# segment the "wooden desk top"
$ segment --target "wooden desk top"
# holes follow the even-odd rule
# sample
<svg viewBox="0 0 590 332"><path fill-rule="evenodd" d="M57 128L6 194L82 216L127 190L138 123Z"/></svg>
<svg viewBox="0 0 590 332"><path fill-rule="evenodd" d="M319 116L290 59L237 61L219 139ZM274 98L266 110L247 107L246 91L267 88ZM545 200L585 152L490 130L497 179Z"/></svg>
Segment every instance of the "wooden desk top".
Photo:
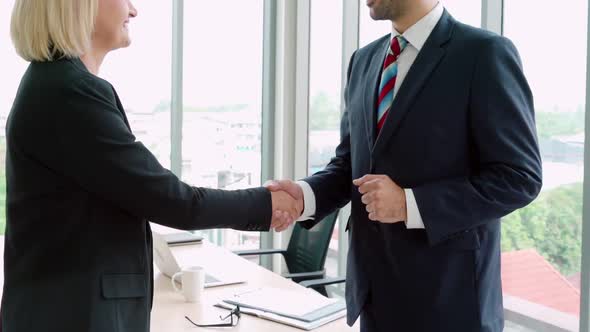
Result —
<svg viewBox="0 0 590 332"><path fill-rule="evenodd" d="M240 274L239 277L249 281L245 284L231 285L205 289L203 301L199 303L186 303L182 295L174 292L169 278L155 270L155 294L152 315L152 331L157 332L184 331L211 331L211 329L199 328L193 326L184 318L185 314L198 324L218 323L220 314L227 314L227 310L220 309L212 306L223 298L239 292L257 287L268 286L304 292L308 292L312 295L316 295L314 291L301 286L238 256L223 248L205 242L197 245L173 247L171 248L176 258L181 266L195 265L204 267L205 271L221 278L225 276ZM242 315L239 325L231 330L238 332L259 332L270 331L274 332L289 331L302 331L302 330L248 315ZM358 322L353 328L347 327L345 317L313 330L320 332L335 332L358 331Z"/></svg>
<svg viewBox="0 0 590 332"><path fill-rule="evenodd" d="M203 302L197 303L186 303L182 295L174 292L169 278L160 273L154 265L154 299L151 322L151 331L155 332L198 331L214 331L215 329L198 328L191 325L183 316L187 315L196 323L218 323L220 314L227 314L227 310L213 307L219 300L243 290L264 286L269 286L306 292L314 292L242 258L224 249L205 242L199 245L172 247L172 251L181 266L196 265L204 267L205 271L221 278L225 276L237 274L248 282L244 284L232 285L205 289ZM245 332L290 332L302 330L248 315L242 315L239 325L226 331ZM313 330L319 332L348 332L359 331L358 323L352 328L347 326L345 317ZM0 235L0 252L4 249L4 237ZM0 270L0 285L3 284L3 274ZM0 255L0 263L3 264L3 251ZM2 291L0 286L0 297Z"/></svg>

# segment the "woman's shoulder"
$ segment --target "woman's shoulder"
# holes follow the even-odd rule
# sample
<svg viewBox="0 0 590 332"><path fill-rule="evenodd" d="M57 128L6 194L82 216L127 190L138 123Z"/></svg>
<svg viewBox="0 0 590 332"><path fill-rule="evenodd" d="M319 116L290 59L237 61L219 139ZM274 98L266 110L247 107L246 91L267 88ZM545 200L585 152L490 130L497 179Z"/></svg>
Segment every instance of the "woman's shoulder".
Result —
<svg viewBox="0 0 590 332"><path fill-rule="evenodd" d="M23 78L12 109L13 118L24 118L48 119L55 122L55 118L64 121L71 118L88 118L95 115L94 110L118 109L116 94L110 83L88 72L82 63L77 63L71 59L61 59L56 61L32 63Z"/></svg>
<svg viewBox="0 0 590 332"><path fill-rule="evenodd" d="M75 94L94 95L104 95L110 98L113 93L113 88L108 82L92 74L87 70L79 59L65 58L47 62L32 62L25 80L36 82L36 85L40 85L48 91L52 91L55 95L60 96Z"/></svg>

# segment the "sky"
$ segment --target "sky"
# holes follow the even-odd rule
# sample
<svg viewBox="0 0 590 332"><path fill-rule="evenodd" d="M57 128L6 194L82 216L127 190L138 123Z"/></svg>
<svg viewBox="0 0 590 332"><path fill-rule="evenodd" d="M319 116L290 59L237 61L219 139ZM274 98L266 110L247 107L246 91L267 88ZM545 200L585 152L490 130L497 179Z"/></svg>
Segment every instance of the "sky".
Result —
<svg viewBox="0 0 590 332"><path fill-rule="evenodd" d="M533 91L535 103L538 110L550 110L557 105L562 109L569 109L574 110L579 105L583 105L585 101L586 81L587 26L588 0L569 0L557 2L548 0L505 0L504 34L512 40L520 53L523 61L524 71Z"/></svg>
<svg viewBox="0 0 590 332"><path fill-rule="evenodd" d="M222 9L214 2L187 0L185 4L184 100L186 105L201 107L243 103L259 107L261 98L262 56L262 1L229 0ZM550 110L559 105L562 111L571 110L584 103L585 90L587 0L567 0L567 6L555 6L552 0L505 0L505 34L514 41L523 59L525 73L532 87L537 109ZM161 101L170 99L172 1L143 1L136 4L140 15L131 22L132 47L114 52L106 58L101 75L114 84L125 106L133 110L151 109ZM312 0L311 59L311 93L322 90L334 95L339 95L341 76L341 16L341 0ZM7 114L26 63L15 55L9 36L9 23L13 0L2 0L0 4L0 61L2 76L2 87L0 91L0 114ZM454 17L469 24L478 25L480 21L481 2L472 0L443 0L444 4ZM364 0L361 0L361 18L360 37L362 45L390 31L388 22L374 22L370 19Z"/></svg>
<svg viewBox="0 0 590 332"><path fill-rule="evenodd" d="M220 11L219 6L214 3L197 1L185 1L184 36L184 81L183 98L186 106L201 107L235 104L248 104L260 107L261 102L263 10L262 1L234 1L229 2L229 10ZM139 16L131 22L132 46L128 49L120 50L109 55L102 73L126 99L123 104L128 108L140 109L151 108L162 100L170 100L172 29L172 1L148 1L137 4Z"/></svg>

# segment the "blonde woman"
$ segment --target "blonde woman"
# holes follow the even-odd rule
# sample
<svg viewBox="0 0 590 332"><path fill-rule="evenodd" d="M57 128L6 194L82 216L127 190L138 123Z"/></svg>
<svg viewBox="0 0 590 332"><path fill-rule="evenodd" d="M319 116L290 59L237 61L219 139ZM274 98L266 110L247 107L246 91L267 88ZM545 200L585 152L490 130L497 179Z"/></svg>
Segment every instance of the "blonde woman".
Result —
<svg viewBox="0 0 590 332"><path fill-rule="evenodd" d="M115 89L106 81L97 76L103 59L110 51L130 45L128 26L137 13L130 0L16 0L11 23L11 34L17 53L31 64L23 77L7 123L7 223L5 245L5 279L2 303L1 327L4 332L48 331L96 331L143 332L149 330L153 290L151 233L148 221L182 229L230 228L254 231L281 230L288 226L303 208L285 193L271 193L265 188L231 191L196 188L183 183L173 174L161 166L153 155L133 136Z"/></svg>

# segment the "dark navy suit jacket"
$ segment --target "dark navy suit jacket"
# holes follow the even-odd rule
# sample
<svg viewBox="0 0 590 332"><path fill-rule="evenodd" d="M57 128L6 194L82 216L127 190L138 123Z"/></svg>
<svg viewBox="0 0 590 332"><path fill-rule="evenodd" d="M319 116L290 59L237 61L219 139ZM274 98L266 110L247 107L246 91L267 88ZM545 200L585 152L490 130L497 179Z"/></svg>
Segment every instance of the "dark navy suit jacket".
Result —
<svg viewBox="0 0 590 332"><path fill-rule="evenodd" d="M500 218L533 201L541 189L541 162L536 135L532 94L522 71L521 60L513 44L504 37L457 22L445 11L417 57L400 88L381 133L376 135L376 103L379 78L390 36L386 36L355 52L350 61L345 96L346 107L341 124L341 141L332 160L324 170L306 179L316 195L316 221L351 201L352 208L349 226L350 247L348 257L346 292L349 325L356 320L369 296L380 320L379 330L404 331L502 332L503 326L503 310L500 271ZM426 229L408 230L404 223L384 224L370 221L358 191L351 181L366 174L386 174L401 187L412 189ZM310 228L313 220L303 224Z"/></svg>

